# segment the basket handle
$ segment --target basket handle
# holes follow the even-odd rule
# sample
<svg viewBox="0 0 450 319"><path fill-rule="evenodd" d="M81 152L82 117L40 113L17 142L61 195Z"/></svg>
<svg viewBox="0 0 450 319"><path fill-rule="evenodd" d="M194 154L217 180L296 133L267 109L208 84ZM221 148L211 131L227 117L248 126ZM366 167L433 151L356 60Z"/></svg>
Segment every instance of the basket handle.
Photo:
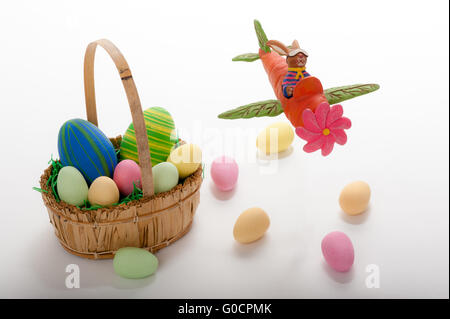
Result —
<svg viewBox="0 0 450 319"><path fill-rule="evenodd" d="M98 44L110 55L116 66L123 84L127 97L130 108L133 123L136 135L136 141L142 178L142 188L144 197L151 197L154 193L151 159L145 122L139 97L130 69L124 57L117 47L110 41L106 39L101 39L90 43L87 47L84 60L84 80L85 96L87 117L88 121L97 126L98 126L96 106L94 76L94 64L96 48Z"/></svg>

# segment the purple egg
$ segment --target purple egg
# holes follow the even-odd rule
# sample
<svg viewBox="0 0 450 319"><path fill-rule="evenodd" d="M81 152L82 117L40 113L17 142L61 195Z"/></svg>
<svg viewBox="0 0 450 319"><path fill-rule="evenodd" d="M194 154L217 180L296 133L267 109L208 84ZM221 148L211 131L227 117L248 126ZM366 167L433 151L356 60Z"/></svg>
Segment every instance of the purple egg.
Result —
<svg viewBox="0 0 450 319"><path fill-rule="evenodd" d="M326 235L323 239L321 245L323 255L326 261L330 267L339 272L345 272L349 271L353 264L354 260L354 250L353 245L349 237L344 233L339 231L335 231Z"/></svg>

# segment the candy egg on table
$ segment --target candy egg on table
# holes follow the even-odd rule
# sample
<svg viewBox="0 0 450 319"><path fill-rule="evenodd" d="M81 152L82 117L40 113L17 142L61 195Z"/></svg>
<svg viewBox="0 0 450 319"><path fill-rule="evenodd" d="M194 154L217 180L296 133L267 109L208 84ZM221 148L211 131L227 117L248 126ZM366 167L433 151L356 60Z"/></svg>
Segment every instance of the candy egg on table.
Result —
<svg viewBox="0 0 450 319"><path fill-rule="evenodd" d="M109 206L118 202L120 197L119 190L113 179L106 176L101 176L95 179L89 188L88 194L88 198L89 202L92 206L96 205L105 206Z"/></svg>
<svg viewBox="0 0 450 319"><path fill-rule="evenodd" d="M57 193L61 200L71 205L80 206L84 204L88 197L88 186L82 174L74 167L70 166L66 166L61 169L58 174L57 181Z"/></svg>
<svg viewBox="0 0 450 319"><path fill-rule="evenodd" d="M212 163L210 173L213 181L219 190L224 191L229 191L233 189L237 183L239 172L238 164L236 162L233 158L226 156L222 156L215 159Z"/></svg>
<svg viewBox="0 0 450 319"><path fill-rule="evenodd" d="M146 250L141 248L133 247L123 247L116 252L114 257L113 262L114 271L120 276L125 278L134 279L138 279L147 277L153 274L156 270L158 266L158 259L153 254Z"/></svg>
<svg viewBox="0 0 450 319"><path fill-rule="evenodd" d="M172 150L167 160L169 162L175 165L179 173L179 178L185 178L195 172L201 164L202 158L202 152L199 146L192 144L184 144Z"/></svg>
<svg viewBox="0 0 450 319"><path fill-rule="evenodd" d="M279 153L287 150L292 143L294 139L294 131L289 123L285 122L277 122L268 126L262 131L259 134L256 141L256 145L258 149L262 152L266 154L270 154Z"/></svg>
<svg viewBox="0 0 450 319"><path fill-rule="evenodd" d="M127 196L131 194L134 188L133 182L138 188L141 188L141 172L140 168L138 164L132 160L121 160L117 165L114 171L113 179L117 186L120 192L123 196Z"/></svg>
<svg viewBox="0 0 450 319"><path fill-rule="evenodd" d="M64 123L60 129L58 136L58 150L61 162L63 166L72 166L76 168L82 173L88 184L92 183L97 177L102 176L112 177L117 161L117 157L113 146L111 142L96 126L89 122L81 119L73 119Z"/></svg>
<svg viewBox="0 0 450 319"><path fill-rule="evenodd" d="M175 125L173 119L168 111L161 107L152 107L143 111L151 155L152 166L166 161L174 144L178 141L175 130ZM134 126L130 124L122 139L120 149L120 159L130 159L139 164Z"/></svg>
<svg viewBox="0 0 450 319"><path fill-rule="evenodd" d="M343 211L349 215L357 215L363 213L367 208L370 200L371 192L369 185L365 182L361 181L356 181L346 185L342 190L339 199L339 204Z"/></svg>
<svg viewBox="0 0 450 319"><path fill-rule="evenodd" d="M321 245L322 252L325 259L329 266L335 270L339 272L345 272L349 271L353 264L354 260L354 250L353 245L349 237L344 233L339 231L335 231L326 235L323 239Z"/></svg>
<svg viewBox="0 0 450 319"><path fill-rule="evenodd" d="M261 238L265 233L269 227L270 223L270 219L266 212L260 208L256 207L248 209L241 214L236 221L234 227L233 231L233 235L236 241L244 244L253 242Z"/></svg>
<svg viewBox="0 0 450 319"><path fill-rule="evenodd" d="M163 162L156 165L152 168L153 179L154 189L155 194L168 191L177 185L179 180L179 176L177 168L172 163L168 162Z"/></svg>

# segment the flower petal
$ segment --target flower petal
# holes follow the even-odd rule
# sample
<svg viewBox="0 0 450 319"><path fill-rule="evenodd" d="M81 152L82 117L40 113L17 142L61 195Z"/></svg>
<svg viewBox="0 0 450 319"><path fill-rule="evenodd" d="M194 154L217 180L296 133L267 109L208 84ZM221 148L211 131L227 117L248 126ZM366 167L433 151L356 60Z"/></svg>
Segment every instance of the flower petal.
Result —
<svg viewBox="0 0 450 319"><path fill-rule="evenodd" d="M343 115L343 109L342 105L338 104L332 106L328 115L326 125L328 127L337 120L341 118Z"/></svg>
<svg viewBox="0 0 450 319"><path fill-rule="evenodd" d="M313 112L309 109L305 109L302 114L303 124L304 122L304 127L308 130L312 132L319 133L323 132L322 131L318 125L316 119L316 117Z"/></svg>
<svg viewBox="0 0 450 319"><path fill-rule="evenodd" d="M325 137L325 139L324 143L322 147L322 155L325 156L329 155L332 151L334 146L335 140L334 136L333 135L329 135Z"/></svg>
<svg viewBox="0 0 450 319"><path fill-rule="evenodd" d="M318 150L322 147L325 142L325 136L321 135L318 135L318 138L313 141L311 141L304 146L303 149L305 152L310 153Z"/></svg>
<svg viewBox="0 0 450 319"><path fill-rule="evenodd" d="M343 117L330 124L329 128L330 130L343 129L349 129L351 126L351 122L348 118L344 117Z"/></svg>
<svg viewBox="0 0 450 319"><path fill-rule="evenodd" d="M319 133L317 133L306 130L304 127L297 127L295 131L298 136L308 142L313 141L321 134Z"/></svg>
<svg viewBox="0 0 450 319"><path fill-rule="evenodd" d="M329 132L335 137L336 143L342 145L346 144L347 140L347 136L344 130L342 129L334 129Z"/></svg>
<svg viewBox="0 0 450 319"><path fill-rule="evenodd" d="M324 102L320 104L319 104L316 109L315 112L317 123L321 130L325 129L326 127L327 117L329 113L330 109L330 107L328 103Z"/></svg>

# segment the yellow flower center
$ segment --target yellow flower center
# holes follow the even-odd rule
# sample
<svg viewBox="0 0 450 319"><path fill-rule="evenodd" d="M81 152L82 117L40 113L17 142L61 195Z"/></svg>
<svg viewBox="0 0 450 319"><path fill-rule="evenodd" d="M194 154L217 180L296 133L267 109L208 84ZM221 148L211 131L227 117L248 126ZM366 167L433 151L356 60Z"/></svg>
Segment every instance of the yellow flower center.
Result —
<svg viewBox="0 0 450 319"><path fill-rule="evenodd" d="M326 127L323 131L323 135L327 136L328 135L330 134L330 130L327 128Z"/></svg>

